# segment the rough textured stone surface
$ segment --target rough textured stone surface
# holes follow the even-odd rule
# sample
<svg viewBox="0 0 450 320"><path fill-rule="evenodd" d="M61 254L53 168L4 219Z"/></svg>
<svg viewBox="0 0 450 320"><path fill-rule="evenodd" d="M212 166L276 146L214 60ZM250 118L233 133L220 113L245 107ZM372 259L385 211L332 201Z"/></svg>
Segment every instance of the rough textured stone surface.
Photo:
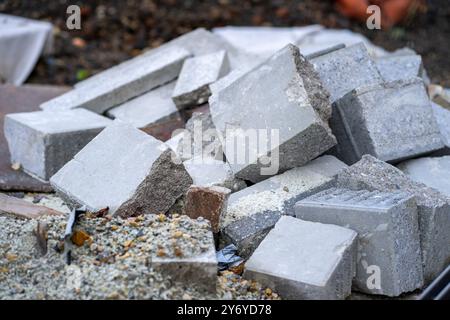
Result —
<svg viewBox="0 0 450 320"><path fill-rule="evenodd" d="M237 177L256 182L275 174L304 164L317 157L335 144L335 139L327 124L331 111L328 96L311 64L300 54L298 48L289 44L265 62L213 95L209 101L213 121L219 131L227 160ZM249 139L249 135L259 135L260 143ZM262 171L268 167L267 162L275 166L277 170ZM272 139L275 131L280 139ZM258 148L249 144L253 144L258 143Z"/></svg>
<svg viewBox="0 0 450 320"><path fill-rule="evenodd" d="M105 129L56 174L50 180L53 187L66 199L74 205L86 205L89 210L98 210L109 206L111 214L127 216L143 213L164 213L173 205L178 198L184 194L192 183L192 180L182 164L177 164L172 161L173 153L165 144L126 123L117 120Z"/></svg>
<svg viewBox="0 0 450 320"><path fill-rule="evenodd" d="M439 192L420 183L414 182L398 169L386 163L371 156L366 155L357 163L343 170L338 174L337 183L338 187L348 188L354 190L377 190L385 192L389 192L401 190L409 193L415 196L418 207L419 225L421 244L424 275L425 282L430 282L447 266L450 260L450 221L450 200Z"/></svg>
<svg viewBox="0 0 450 320"><path fill-rule="evenodd" d="M43 180L48 180L54 174L103 129L112 122L111 120L84 109L73 110L49 112L41 111L10 114L5 117L4 129L9 148L11 155L11 163L19 164L24 171Z"/></svg>
<svg viewBox="0 0 450 320"><path fill-rule="evenodd" d="M337 225L349 228L358 233L358 257L356 267L356 276L352 287L361 292L391 296L398 296L405 292L410 292L423 286L423 276L418 225L417 207L414 197L404 192L397 192L385 193L378 191L355 191L333 188L299 201L295 208L297 218L304 220ZM379 280L372 281L374 266L379 272Z"/></svg>
<svg viewBox="0 0 450 320"><path fill-rule="evenodd" d="M276 222L281 215L294 215L294 205L298 201L317 192L324 190L333 186L335 175L347 166L332 156L323 156L302 167L292 169L280 175L275 176L246 188L231 195L228 204L227 212L221 224L223 240L225 244L233 243L238 249L241 256L248 257Z"/></svg>
<svg viewBox="0 0 450 320"><path fill-rule="evenodd" d="M432 103L433 113L437 122L441 134L441 138L444 144L444 148L438 151L436 155L450 155L450 111L433 102Z"/></svg>
<svg viewBox="0 0 450 320"><path fill-rule="evenodd" d="M159 87L141 95L107 111L107 116L114 119L119 119L130 123L137 128L144 129L151 126L165 121L171 118L175 118L178 114L178 110L170 97L175 86L175 82L170 83Z"/></svg>
<svg viewBox="0 0 450 320"><path fill-rule="evenodd" d="M284 299L343 299L350 295L352 279L355 274L356 244L357 232L337 226L304 221L291 217L282 217L246 263L244 277L256 280L276 290Z"/></svg>
<svg viewBox="0 0 450 320"><path fill-rule="evenodd" d="M420 55L398 55L394 54L381 57L376 60L376 65L383 79L388 82L393 81L404 79L408 79L414 77L425 77L425 73L422 62L422 59Z"/></svg>
<svg viewBox="0 0 450 320"><path fill-rule="evenodd" d="M219 230L219 222L226 211L228 199L231 192L229 189L215 186L211 187L202 187L194 185L189 188L189 189L186 195L186 199L185 214L194 219L202 217L210 221L213 232L217 233Z"/></svg>
<svg viewBox="0 0 450 320"><path fill-rule="evenodd" d="M180 110L189 106L198 105L205 103L211 94L209 85L222 77L228 73L230 69L229 63L226 51L222 50L217 52L191 58L185 60L172 95L173 100Z"/></svg>
<svg viewBox="0 0 450 320"><path fill-rule="evenodd" d="M336 152L338 158L349 164L355 163L365 154L370 154L384 161L396 162L439 149L443 147L438 126L434 117L427 94L422 81L417 78L391 82L355 89L336 102L333 111L333 115L330 125L338 141Z"/></svg>
<svg viewBox="0 0 450 320"><path fill-rule="evenodd" d="M156 48L150 50L132 59L123 62L111 68L97 74L87 79L77 83L74 87L90 86L100 81L104 81L121 75L123 71L127 69L131 65L136 65L140 64L150 56L163 51L173 48L183 48L195 56L206 54L226 49L226 42L220 37L202 28L197 29L182 35Z"/></svg>
<svg viewBox="0 0 450 320"><path fill-rule="evenodd" d="M126 68L121 69L120 74L93 82L74 89L58 97L40 105L41 109L48 110L61 110L79 108L86 108L98 113L102 113L111 108L121 104L128 100L138 96L154 88L167 83L177 78L181 69L184 60L191 55L187 50L177 47L170 47L150 54L143 60L138 60L133 63L127 64Z"/></svg>
<svg viewBox="0 0 450 320"><path fill-rule="evenodd" d="M424 184L439 191L450 198L450 156L445 156L443 157L429 157L410 160L401 163L397 166L401 170L413 180Z"/></svg>
<svg viewBox="0 0 450 320"><path fill-rule="evenodd" d="M383 80L363 43L355 45L337 50L332 50L327 54L322 54L310 59L315 69L319 74L325 88L329 91L331 102L334 102L342 97L350 91L361 86L376 84L382 82Z"/></svg>

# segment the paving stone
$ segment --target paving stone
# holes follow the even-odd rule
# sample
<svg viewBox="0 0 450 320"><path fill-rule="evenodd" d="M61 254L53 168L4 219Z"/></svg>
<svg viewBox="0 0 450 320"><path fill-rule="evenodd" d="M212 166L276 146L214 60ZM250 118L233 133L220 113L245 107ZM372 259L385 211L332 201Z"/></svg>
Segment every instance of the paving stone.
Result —
<svg viewBox="0 0 450 320"><path fill-rule="evenodd" d="M328 94L323 88L318 76L311 65L299 52L298 48L292 45L288 45L262 64L244 75L222 90L210 99L210 108L213 121L221 137L222 146L227 146L224 151L231 168L238 178L257 182L270 176L307 163L335 145L335 139L327 124L331 111ZM273 168L263 164L271 162ZM251 135L256 135L258 139L252 139ZM279 139L272 139L278 133Z"/></svg>
<svg viewBox="0 0 450 320"><path fill-rule="evenodd" d="M39 104L57 96L69 90L69 87L64 87L41 85L25 85L18 87L10 85L2 85L0 88L0 190L9 191L9 190L43 192L51 192L52 188L48 182L43 182L34 178L20 170L14 170L11 168L10 155L6 140L4 136L4 115L16 112L29 112L39 110Z"/></svg>
<svg viewBox="0 0 450 320"><path fill-rule="evenodd" d="M183 48L195 56L211 53L221 50L224 50L227 46L222 38L202 28L199 28L182 35L156 48L149 50L134 58L123 62L113 67L99 73L87 79L77 83L74 87L90 86L106 79L110 79L121 75L124 69L128 69L130 65L138 65L148 58L150 56L156 53L172 48Z"/></svg>
<svg viewBox="0 0 450 320"><path fill-rule="evenodd" d="M406 175L398 169L388 164L369 155L365 155L360 161L350 167L343 170L338 174L337 181L337 186L354 190L378 190L384 192L389 192L401 190L409 193L415 196L418 207L419 227L421 243L422 257L425 283L432 281L448 264L450 257L450 218L450 202L449 198L437 191L421 183L413 181Z"/></svg>
<svg viewBox="0 0 450 320"><path fill-rule="evenodd" d="M214 186L212 187L203 187L192 185L188 190L186 196L185 214L189 216L190 218L195 219L202 217L210 221L213 233L219 232L219 224L221 217L225 214L228 200L231 190L226 188Z"/></svg>
<svg viewBox="0 0 450 320"><path fill-rule="evenodd" d="M428 157L415 159L406 161L399 164L398 167L401 170L413 180L424 184L441 192L441 193L450 197L450 156L444 156L442 157Z"/></svg>
<svg viewBox="0 0 450 320"><path fill-rule="evenodd" d="M406 292L410 292L423 286L423 275L418 225L417 206L413 196L405 192L355 191L332 188L297 202L295 209L297 218L309 221L337 225L349 228L358 233L358 256L356 268L356 276L353 283L353 288L360 292L385 295L394 297Z"/></svg>
<svg viewBox="0 0 450 320"><path fill-rule="evenodd" d="M274 228L261 243L245 265L244 278L255 280L279 293L285 299L316 299L325 300L345 299L351 292L351 286L355 271L357 233L349 229L333 225L309 222L291 217L283 216L277 223Z"/></svg>
<svg viewBox="0 0 450 320"><path fill-rule="evenodd" d="M341 98L350 91L361 86L376 84L383 81L363 42L355 45L337 50L332 51L327 54L323 54L309 60L319 74L324 86L330 92L330 99L332 103Z"/></svg>
<svg viewBox="0 0 450 320"><path fill-rule="evenodd" d="M353 90L337 101L333 109L333 115L330 125L338 141L336 152L337 157L348 164L356 163L364 154L370 154L384 161L396 162L440 149L443 147L438 126L434 117L427 94L422 81L416 77L408 80L402 80L364 87Z"/></svg>
<svg viewBox="0 0 450 320"><path fill-rule="evenodd" d="M171 83L161 86L141 95L107 111L106 115L113 119L119 119L130 123L134 126L140 129L144 129L156 124L165 122L164 121L178 116L178 110L172 100L171 95L176 83L175 81L171 82Z"/></svg>
<svg viewBox="0 0 450 320"><path fill-rule="evenodd" d="M441 138L444 144L444 148L432 154L437 156L450 155L450 110L447 110L439 105L433 102L431 102L434 115L438 125L441 134Z"/></svg>
<svg viewBox="0 0 450 320"><path fill-rule="evenodd" d="M86 205L88 210L97 211L108 206L111 214L127 216L143 213L165 213L188 188L192 184L192 180L182 164L177 164L172 161L173 153L165 144L126 123L116 120L80 151L77 155L52 177L50 181L55 190L72 205Z"/></svg>
<svg viewBox="0 0 450 320"><path fill-rule="evenodd" d="M228 244L233 243L238 249L240 256L248 257L274 225L281 215L295 215L294 206L297 201L333 186L336 174L347 166L333 156L323 156L312 161L305 166L292 169L280 175L275 176L234 193L230 197L227 212L221 224L222 234L222 244Z"/></svg>
<svg viewBox="0 0 450 320"><path fill-rule="evenodd" d="M226 51L222 50L217 52L190 58L185 60L172 95L173 100L179 109L183 109L190 106L199 105L207 102L211 93L209 85L222 77L228 73L230 69L229 63Z"/></svg>
<svg viewBox="0 0 450 320"><path fill-rule="evenodd" d="M47 180L60 169L64 165L103 129L112 122L111 120L92 112L82 109L77 110L71 110L50 112L42 111L8 114L5 118L4 130L11 155L11 163L15 164L19 164L24 171L43 180Z"/></svg>
<svg viewBox="0 0 450 320"><path fill-rule="evenodd" d="M380 73L383 79L387 82L399 80L404 79L408 79L414 77L426 77L426 73L423 67L422 60L421 56L416 54L404 55L396 55L395 54L381 57L376 60L376 66Z"/></svg>
<svg viewBox="0 0 450 320"><path fill-rule="evenodd" d="M147 56L142 60L138 60L133 63L129 63L126 68L121 69L120 75L103 79L102 78L95 82L74 89L69 92L40 105L41 109L48 110L61 110L79 108L84 108L98 113L102 113L111 108L119 105L152 89L164 84L166 84L177 78L181 69L184 60L192 55L187 50L177 47L170 47Z"/></svg>

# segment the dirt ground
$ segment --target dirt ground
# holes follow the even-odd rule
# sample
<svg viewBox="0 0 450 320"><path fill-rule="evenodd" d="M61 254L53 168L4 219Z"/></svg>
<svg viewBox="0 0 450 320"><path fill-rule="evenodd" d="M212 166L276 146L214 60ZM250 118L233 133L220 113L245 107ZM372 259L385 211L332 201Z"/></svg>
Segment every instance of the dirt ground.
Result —
<svg viewBox="0 0 450 320"><path fill-rule="evenodd" d="M31 1L4 0L0 2L0 12L50 21L58 28L56 36L55 53L52 57L42 58L29 79L30 83L70 85L91 75L138 54L146 47L154 47L181 34L198 27L210 28L227 25L282 26L300 26L318 23L331 28L347 28L364 34L376 44L390 50L409 46L423 56L426 69L433 82L450 87L450 8L448 0L428 0L425 6L418 10L412 18L388 31L368 30L363 23L346 19L336 12L333 0L306 0L302 1L222 0L215 1L187 0L91 0L87 1L61 0L35 0ZM69 4L79 4L82 10L82 31L68 31L65 26L66 9Z"/></svg>

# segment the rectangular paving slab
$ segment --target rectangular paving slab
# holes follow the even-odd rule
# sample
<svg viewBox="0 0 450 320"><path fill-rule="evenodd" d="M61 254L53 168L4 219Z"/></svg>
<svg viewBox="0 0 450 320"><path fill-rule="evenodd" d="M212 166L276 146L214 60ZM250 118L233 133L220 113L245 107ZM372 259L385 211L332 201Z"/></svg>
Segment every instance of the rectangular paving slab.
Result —
<svg viewBox="0 0 450 320"><path fill-rule="evenodd" d="M315 69L319 74L324 86L330 92L330 99L332 103L339 99L352 90L358 87L366 85L370 85L383 82L382 78L370 56L368 51L363 43L359 43L348 47L337 50L331 50L327 53L310 58L310 62L313 64Z"/></svg>
<svg viewBox="0 0 450 320"><path fill-rule="evenodd" d="M358 233L358 254L356 274L353 284L354 289L365 293L385 295L394 297L406 292L410 292L423 286L423 276L418 225L417 206L413 196L404 192L359 191L332 188L302 200L295 205L296 217L303 220L337 225L349 228Z"/></svg>
<svg viewBox="0 0 450 320"><path fill-rule="evenodd" d="M76 110L56 111L52 112L42 111L9 114L5 116L4 131L8 144L11 155L11 163L19 165L26 172L41 179L46 181L64 165L103 129L112 122L110 119L84 109L78 109Z"/></svg>
<svg viewBox="0 0 450 320"><path fill-rule="evenodd" d="M277 223L246 263L244 274L245 278L255 280L279 293L285 299L309 299L330 300L345 299L351 292L352 280L355 274L356 248L357 233L352 230L338 226L305 221L291 217L283 216Z"/></svg>
<svg viewBox="0 0 450 320"><path fill-rule="evenodd" d="M270 176L307 163L332 147L336 143L327 122L331 114L331 107L328 96L311 64L303 57L295 45L288 45L265 62L212 95L209 100L212 119L219 133L227 160L237 177L254 182L262 181Z"/></svg>
<svg viewBox="0 0 450 320"><path fill-rule="evenodd" d="M412 78L413 77L422 77L426 74L423 67L422 60L421 56L416 54L400 55L397 54L380 57L376 60L376 66L383 78L386 82Z"/></svg>
<svg viewBox="0 0 450 320"><path fill-rule="evenodd" d="M450 218L450 202L449 198L437 191L421 183L413 181L406 175L398 169L387 163L377 159L369 155L365 155L361 160L350 167L342 170L337 177L337 186L354 190L378 190L383 192L402 191L407 192L415 196L418 208L419 226L422 255L422 259L425 283L432 281L448 264L450 257Z"/></svg>
<svg viewBox="0 0 450 320"><path fill-rule="evenodd" d="M191 56L190 52L182 48L176 47L169 47L169 48L156 52L142 60L129 64L121 70L120 75L106 79L98 79L104 81L98 81L74 89L69 92L40 105L41 109L48 110L59 110L79 108L85 108L98 113L102 113L111 108L121 104L128 100L138 96L154 88L167 83L177 78L185 59Z"/></svg>
<svg viewBox="0 0 450 320"><path fill-rule="evenodd" d="M302 167L292 169L280 175L275 176L234 193L229 197L227 213L221 223L223 244L233 243L238 248L239 254L243 257L248 257L279 219L281 215L295 215L294 206L297 201L333 186L335 176L347 165L332 156L323 156Z"/></svg>
<svg viewBox="0 0 450 320"><path fill-rule="evenodd" d="M49 180L56 191L72 205L86 205L89 210L95 211L108 207L111 214L127 216L145 213L165 213L175 202L180 196L184 195L188 188L192 184L192 180L182 164L164 143L120 120L116 120L81 150L78 154Z"/></svg>
<svg viewBox="0 0 450 320"><path fill-rule="evenodd" d="M178 110L172 100L171 95L175 86L176 82L174 81L168 84L163 85L128 101L107 111L106 115L113 119L119 119L128 122L137 128L145 130L147 128L159 123L162 123L167 120L178 116Z"/></svg>
<svg viewBox="0 0 450 320"><path fill-rule="evenodd" d="M348 164L356 163L364 154L370 154L384 161L396 162L440 149L443 147L438 126L434 117L428 97L422 80L418 78L414 78L407 80L402 80L358 88L352 91L337 101L333 109L333 116L330 123L332 129L338 141L336 148L336 156Z"/></svg>

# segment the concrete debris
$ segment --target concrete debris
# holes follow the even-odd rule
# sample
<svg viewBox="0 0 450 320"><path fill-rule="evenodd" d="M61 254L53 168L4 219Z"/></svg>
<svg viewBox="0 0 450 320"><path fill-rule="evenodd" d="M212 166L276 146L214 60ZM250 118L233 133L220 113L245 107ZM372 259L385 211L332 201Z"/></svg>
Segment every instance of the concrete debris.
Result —
<svg viewBox="0 0 450 320"><path fill-rule="evenodd" d="M312 66L299 52L298 48L292 45L288 45L258 67L250 71L210 98L210 108L213 121L221 136L222 143L227 160L236 176L243 179L257 182L270 176L307 163L332 147L335 143L335 139L326 123L332 111L328 96ZM265 163L269 163L273 166L269 168Z"/></svg>
<svg viewBox="0 0 450 320"><path fill-rule="evenodd" d="M424 184L439 191L450 198L450 156L446 156L442 157L432 157L420 158L406 161L399 164L398 167L401 170L413 180Z"/></svg>
<svg viewBox="0 0 450 320"><path fill-rule="evenodd" d="M438 125L441 134L441 138L444 144L444 148L440 150L433 154L437 156L450 155L450 111L433 102L431 102L434 115Z"/></svg>
<svg viewBox="0 0 450 320"><path fill-rule="evenodd" d="M172 95L172 98L178 109L183 109L190 106L200 105L208 101L211 92L209 85L227 74L230 69L229 63L226 51L223 50L218 52L186 59L184 63Z"/></svg>
<svg viewBox="0 0 450 320"><path fill-rule="evenodd" d="M425 283L432 281L447 265L450 258L450 235L448 231L450 228L450 202L449 198L435 190L421 183L413 181L406 175L398 169L388 164L369 155L365 155L361 160L350 167L343 170L338 174L337 181L338 187L346 188L354 190L367 190L371 191L378 190L384 192L403 191L411 194L415 196L418 208L419 227L422 255L423 268Z"/></svg>
<svg viewBox="0 0 450 320"><path fill-rule="evenodd" d="M221 224L224 244L232 243L237 247L240 255L245 258L249 256L282 215L294 215L294 206L296 202L310 195L333 186L335 176L347 166L332 156L324 156L312 161L303 167L295 168L234 193L230 197L226 214Z"/></svg>
<svg viewBox="0 0 450 320"><path fill-rule="evenodd" d="M431 106L424 87L423 81L417 78L403 80L357 88L353 90L337 101L334 107L331 127L338 141L336 152L337 157L348 164L356 163L364 154L370 154L384 161L396 162L440 149L443 147L438 126L433 114Z"/></svg>
<svg viewBox="0 0 450 320"><path fill-rule="evenodd" d="M329 91L332 104L350 91L361 86L371 85L383 82L383 80L368 52L364 44L360 43L349 47L333 51L314 57L310 60L321 79L325 88Z"/></svg>
<svg viewBox="0 0 450 320"><path fill-rule="evenodd" d="M134 215L138 213L165 213L188 188L192 184L192 180L184 167L169 148L161 142L126 123L116 120L87 145L78 154L49 180L56 191L72 205L86 205L88 210L95 211L108 207L112 214L123 216Z"/></svg>
<svg viewBox="0 0 450 320"><path fill-rule="evenodd" d="M247 262L245 266L244 277L272 287L286 299L316 299L335 300L344 299L350 295L352 282L355 272L356 250L356 241L357 233L349 229L333 225L309 222L286 216L280 219L272 230L262 242Z"/></svg>
<svg viewBox="0 0 450 320"><path fill-rule="evenodd" d="M117 106L150 90L164 84L168 83L177 78L181 69L184 60L191 56L191 52L179 47L171 47L147 56L141 60L137 60L132 63L127 64L125 68L121 69L120 75L85 85L74 89L60 96L42 104L40 108L49 111L60 110L64 110L78 108L85 108L100 114L113 107Z"/></svg>
<svg viewBox="0 0 450 320"><path fill-rule="evenodd" d="M211 223L212 230L215 234L219 232L219 223L226 212L228 199L231 192L229 189L215 186L211 187L203 187L192 185L188 190L186 196L185 214L194 220L199 217L203 217Z"/></svg>
<svg viewBox="0 0 450 320"><path fill-rule="evenodd" d="M422 60L421 56L416 54L404 55L396 54L381 57L376 60L376 66L384 80L387 82L411 78L416 77L423 78L425 83L427 79L426 73L423 67Z"/></svg>
<svg viewBox="0 0 450 320"><path fill-rule="evenodd" d="M113 119L118 119L130 123L137 128L145 130L153 125L161 123L167 120L178 116L178 110L172 100L171 95L175 86L175 81L159 87L141 95L107 111L106 115Z"/></svg>
<svg viewBox="0 0 450 320"><path fill-rule="evenodd" d="M393 297L398 296L403 293L413 291L423 286L423 277L416 203L414 197L404 192L393 192L387 193L376 191L352 191L344 189L330 189L299 201L296 205L296 216L300 219L315 222L338 225L352 229L358 233L358 255L356 271L353 287L358 291L366 293L385 295Z"/></svg>
<svg viewBox="0 0 450 320"><path fill-rule="evenodd" d="M72 110L50 112L42 111L10 114L6 115L4 126L5 136L8 142L9 148L11 155L11 163L18 163L25 172L30 174L43 180L47 180L66 164L70 160L89 142L102 130L113 121L84 109Z"/></svg>

